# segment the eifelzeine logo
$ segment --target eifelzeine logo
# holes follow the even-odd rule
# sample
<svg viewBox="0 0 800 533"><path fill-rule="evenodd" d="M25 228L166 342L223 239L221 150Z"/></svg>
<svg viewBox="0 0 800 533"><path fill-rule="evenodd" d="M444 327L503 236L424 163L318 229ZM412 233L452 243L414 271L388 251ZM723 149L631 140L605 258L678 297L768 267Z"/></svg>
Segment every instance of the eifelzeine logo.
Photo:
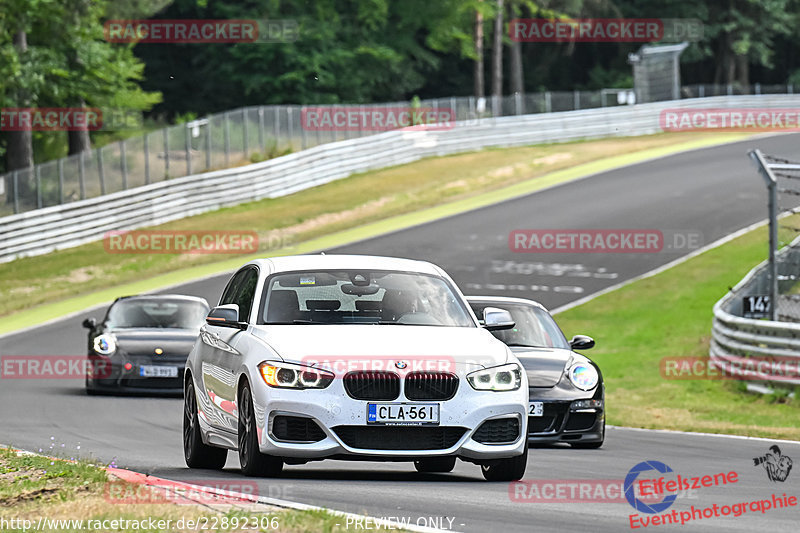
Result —
<svg viewBox="0 0 800 533"><path fill-rule="evenodd" d="M763 466L770 481L777 482L784 482L788 477L793 465L792 459L782 453L778 445L772 445L764 456L753 458L754 466Z"/></svg>

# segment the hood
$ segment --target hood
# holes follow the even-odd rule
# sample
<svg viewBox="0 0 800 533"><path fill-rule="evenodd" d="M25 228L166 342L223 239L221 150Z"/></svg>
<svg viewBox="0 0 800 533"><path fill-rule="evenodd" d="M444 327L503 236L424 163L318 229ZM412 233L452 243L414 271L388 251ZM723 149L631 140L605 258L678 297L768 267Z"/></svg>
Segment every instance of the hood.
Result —
<svg viewBox="0 0 800 533"><path fill-rule="evenodd" d="M566 366L571 360L576 361L586 359L568 349L515 347L511 348L526 370L530 387L554 387L562 378Z"/></svg>
<svg viewBox="0 0 800 533"><path fill-rule="evenodd" d="M326 363L343 362L347 368L359 369L362 362L364 369L378 369L391 367L398 359L407 362L411 371L415 366L421 369L458 369L462 371L503 364L509 360L509 352L507 347L482 328L393 325L266 325L257 327L255 334L269 345L284 359L327 366Z"/></svg>
<svg viewBox="0 0 800 533"><path fill-rule="evenodd" d="M177 356L187 356L191 350L199 334L199 331L182 329L129 329L113 329L109 331L116 338L118 349L132 355L154 355L155 348L162 348L164 357Z"/></svg>

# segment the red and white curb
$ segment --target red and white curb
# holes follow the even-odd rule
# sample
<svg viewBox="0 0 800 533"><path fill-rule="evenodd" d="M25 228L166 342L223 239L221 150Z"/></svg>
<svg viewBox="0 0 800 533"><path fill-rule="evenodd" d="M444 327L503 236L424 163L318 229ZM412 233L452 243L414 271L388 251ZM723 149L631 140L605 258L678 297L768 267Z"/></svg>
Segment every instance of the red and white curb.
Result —
<svg viewBox="0 0 800 533"><path fill-rule="evenodd" d="M322 511L332 515L364 524L365 519L369 519L369 529L402 530L423 533L453 533L454 530L446 530L402 522L395 520L339 511L333 509L280 499L243 493L219 488L170 480L125 469L108 467L105 470L112 476L128 483L150 487L155 490L170 491L176 495L170 499L159 503L191 503L203 505L259 504L278 508L305 511ZM19 455L44 457L49 459L73 463L78 461L52 457L42 454L18 449L0 444L0 446L14 451ZM257 478L249 478L242 476L243 481L257 483ZM353 530L357 531L366 528L354 526ZM215 482L211 478L209 482Z"/></svg>

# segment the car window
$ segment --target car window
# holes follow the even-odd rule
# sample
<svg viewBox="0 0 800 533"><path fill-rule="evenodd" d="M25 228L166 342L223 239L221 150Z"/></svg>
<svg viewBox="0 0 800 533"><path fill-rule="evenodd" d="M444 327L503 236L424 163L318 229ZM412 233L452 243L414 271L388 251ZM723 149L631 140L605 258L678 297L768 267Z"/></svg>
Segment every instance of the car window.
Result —
<svg viewBox="0 0 800 533"><path fill-rule="evenodd" d="M560 348L569 349L569 345L565 337L551 315L540 308L529 305L485 302L477 303L473 302L469 304L477 316L482 318L484 307L495 307L509 311L515 322L515 327L511 329L491 331L494 336L508 345L514 345L549 348Z"/></svg>
<svg viewBox="0 0 800 533"><path fill-rule="evenodd" d="M279 274L268 278L262 300L260 323L275 324L294 324L299 323L322 324L390 324L474 327L475 325L461 299L446 280L439 277L408 272L388 271L312 271L306 272Z"/></svg>
<svg viewBox="0 0 800 533"><path fill-rule="evenodd" d="M110 308L106 320L106 327L111 328L164 328L197 329L203 324L208 310L207 306L200 302L182 300L148 299L135 299L118 301Z"/></svg>
<svg viewBox="0 0 800 533"><path fill-rule="evenodd" d="M224 305L236 303L235 299L236 291L239 285L246 275L247 273L247 269L241 269L231 278L223 292L219 305Z"/></svg>
<svg viewBox="0 0 800 533"><path fill-rule="evenodd" d="M249 321L250 314L252 307L258 281L258 270L252 266L242 271L242 275L235 289L232 303L238 304L240 313L239 316L241 321Z"/></svg>

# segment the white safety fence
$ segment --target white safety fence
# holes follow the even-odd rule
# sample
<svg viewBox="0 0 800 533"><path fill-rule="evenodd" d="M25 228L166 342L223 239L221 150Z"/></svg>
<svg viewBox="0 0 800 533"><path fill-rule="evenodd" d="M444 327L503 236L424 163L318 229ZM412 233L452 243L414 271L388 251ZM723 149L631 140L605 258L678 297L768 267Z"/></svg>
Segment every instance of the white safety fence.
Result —
<svg viewBox="0 0 800 533"><path fill-rule="evenodd" d="M329 143L252 165L182 177L84 200L25 212L0 219L0 262L46 253L101 239L109 231L134 229L158 224L245 202L283 196L362 172L412 162L426 157L447 155L491 147L509 147L617 136L636 136L660 132L660 113L666 109L729 108L777 108L800 107L800 95L769 94L714 97L553 113L479 119L455 123L451 129L397 130L376 135Z"/></svg>

